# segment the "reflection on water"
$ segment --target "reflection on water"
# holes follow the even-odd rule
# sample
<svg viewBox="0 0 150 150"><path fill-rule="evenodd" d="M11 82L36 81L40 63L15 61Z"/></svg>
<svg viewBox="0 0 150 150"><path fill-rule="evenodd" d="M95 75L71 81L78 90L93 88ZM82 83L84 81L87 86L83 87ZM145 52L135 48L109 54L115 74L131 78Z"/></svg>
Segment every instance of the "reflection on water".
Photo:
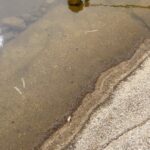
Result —
<svg viewBox="0 0 150 150"><path fill-rule="evenodd" d="M0 36L0 48L3 47L4 42L4 38L1 34Z"/></svg>
<svg viewBox="0 0 150 150"><path fill-rule="evenodd" d="M23 31L31 24L39 19L42 15L46 13L46 11L52 7L56 4L56 0L10 0L12 1L6 0L0 0L0 47L2 48L4 44L5 42L5 44L9 41L15 38L19 33Z"/></svg>
<svg viewBox="0 0 150 150"><path fill-rule="evenodd" d="M1 27L0 30L0 48L2 48L4 43L4 38L1 32Z"/></svg>
<svg viewBox="0 0 150 150"><path fill-rule="evenodd" d="M90 0L83 0L85 1L79 0L68 0L68 6L70 10L77 13L78 12L82 10L83 10L84 7L89 7L90 3Z"/></svg>
<svg viewBox="0 0 150 150"><path fill-rule="evenodd" d="M1 49L3 46L5 42L5 44L9 41L15 38L19 33L23 31L32 23L38 20L45 12L51 8L53 8L57 3L61 3L59 1L55 0L20 0L14 0L10 1L6 0L0 0L0 37ZM67 2L68 4L68 6L71 11L77 13L79 12L90 5L90 0L63 0L62 3L66 5ZM17 10L16 8L17 5ZM24 2L24 6L23 4Z"/></svg>

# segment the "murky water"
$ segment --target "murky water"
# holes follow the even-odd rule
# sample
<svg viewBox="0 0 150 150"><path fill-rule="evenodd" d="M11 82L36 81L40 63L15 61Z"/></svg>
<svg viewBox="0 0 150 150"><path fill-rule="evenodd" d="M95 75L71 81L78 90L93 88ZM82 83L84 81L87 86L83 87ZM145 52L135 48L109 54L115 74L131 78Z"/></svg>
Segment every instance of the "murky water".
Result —
<svg viewBox="0 0 150 150"><path fill-rule="evenodd" d="M43 0L0 0L0 42L1 46L0 53L0 137L0 150L29 150L36 146L44 140L55 127L59 126L60 120L65 122L68 115L81 102L81 98L88 92L92 90L95 82L97 78L102 72L124 60L130 58L142 41L150 36L150 10L138 8L111 7L111 5L131 5L146 6L150 5L149 0L138 0L128 1L118 0L114 1L108 0L91 0L89 5L85 4L75 8L68 6L67 1ZM102 3L105 5L97 6Z"/></svg>

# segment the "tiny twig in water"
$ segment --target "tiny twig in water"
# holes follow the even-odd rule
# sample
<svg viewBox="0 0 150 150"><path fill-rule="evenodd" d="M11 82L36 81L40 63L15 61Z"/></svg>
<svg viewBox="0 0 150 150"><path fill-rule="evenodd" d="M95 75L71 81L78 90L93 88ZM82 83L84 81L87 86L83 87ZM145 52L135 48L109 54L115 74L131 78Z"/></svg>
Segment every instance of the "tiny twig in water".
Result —
<svg viewBox="0 0 150 150"><path fill-rule="evenodd" d="M21 78L22 84L24 89L26 86L24 78Z"/></svg>
<svg viewBox="0 0 150 150"><path fill-rule="evenodd" d="M86 35L88 33L96 32L100 30L94 29L96 30L85 31Z"/></svg>
<svg viewBox="0 0 150 150"><path fill-rule="evenodd" d="M17 87L15 86L14 88L21 96L22 94L21 90Z"/></svg>

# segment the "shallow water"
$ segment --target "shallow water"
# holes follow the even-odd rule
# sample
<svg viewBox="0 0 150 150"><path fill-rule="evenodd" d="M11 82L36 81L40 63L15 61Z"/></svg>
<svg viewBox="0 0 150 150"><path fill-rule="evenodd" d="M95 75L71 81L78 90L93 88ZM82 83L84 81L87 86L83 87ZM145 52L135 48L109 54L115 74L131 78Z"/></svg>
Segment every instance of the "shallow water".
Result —
<svg viewBox="0 0 150 150"><path fill-rule="evenodd" d="M34 11L37 11L40 7L44 1L42 0L10 0L12 1L4 0L0 0L0 19L5 17L16 16L21 15L26 13L30 13Z"/></svg>
<svg viewBox="0 0 150 150"><path fill-rule="evenodd" d="M57 1L51 0L10 0L12 1L4 0L0 0L0 34L2 41L0 45L1 48L5 43L15 38L19 33L23 31L27 28L33 23L43 16L51 7L53 7Z"/></svg>
<svg viewBox="0 0 150 150"><path fill-rule="evenodd" d="M4 47L0 51L0 113L1 117L0 124L0 144L1 150L10 150L31 149L43 141L51 131L51 127L58 127L61 118L64 122L71 111L81 102L81 98L94 87L94 83L99 75L104 71L122 61L131 57L140 43L146 38L150 36L149 28L150 24L150 13L149 9L131 8L116 8L101 6L95 7L91 6L87 7L83 6L82 11L74 11L70 9L66 1L59 2L48 0L49 4L44 1L40 0L34 5L35 0L25 1L26 3L14 6L8 12L4 11L9 9L8 0L0 0L0 8L4 4L5 8L1 14L0 18L1 34L4 38ZM133 3L144 6L150 4L150 1L118 1L102 1L105 4L110 5L114 4L121 5L127 3ZM93 0L89 4L96 4L101 1ZM19 9L22 5L23 9ZM14 9L17 6L18 10Z"/></svg>

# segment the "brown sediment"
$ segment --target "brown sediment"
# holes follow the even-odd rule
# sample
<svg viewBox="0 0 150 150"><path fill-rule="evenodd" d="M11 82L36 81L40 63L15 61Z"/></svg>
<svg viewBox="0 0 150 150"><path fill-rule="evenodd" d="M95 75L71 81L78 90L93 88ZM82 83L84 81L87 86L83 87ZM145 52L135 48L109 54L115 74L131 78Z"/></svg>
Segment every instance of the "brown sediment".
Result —
<svg viewBox="0 0 150 150"><path fill-rule="evenodd" d="M83 100L82 103L74 113L73 113L71 121L67 123L59 129L43 143L39 149L44 150L51 150L51 149L55 150L64 149L74 138L81 130L83 126L88 120L90 116L94 111L94 110L108 100L109 96L113 91L120 81L124 80L127 77L138 67L139 67L144 60L149 57L149 51L150 47L146 47L147 44L150 43L150 40L145 40L144 42L138 49L131 59L123 62L118 65L117 66L110 69L103 73L102 74L98 79L95 85L95 89L92 93L88 93Z"/></svg>

